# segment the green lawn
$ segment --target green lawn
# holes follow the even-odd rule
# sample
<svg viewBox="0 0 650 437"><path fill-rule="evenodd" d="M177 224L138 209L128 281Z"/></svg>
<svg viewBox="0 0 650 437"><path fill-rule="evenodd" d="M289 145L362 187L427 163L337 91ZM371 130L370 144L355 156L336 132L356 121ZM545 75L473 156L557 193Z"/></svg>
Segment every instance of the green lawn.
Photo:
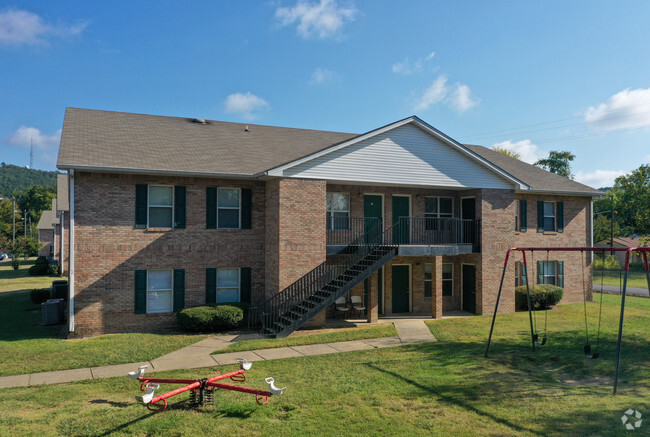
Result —
<svg viewBox="0 0 650 437"><path fill-rule="evenodd" d="M22 259L18 270L14 270L11 266L11 261L7 260L0 262L0 293L8 291L23 290L29 290L37 288L50 288L53 280L67 279L66 277L36 276L29 276L28 271L29 267L34 265L36 258L32 257L26 261Z"/></svg>
<svg viewBox="0 0 650 437"><path fill-rule="evenodd" d="M284 395L271 398L267 406L258 406L252 395L220 390L215 396L216 405L195 410L188 407L186 394L171 398L169 409L163 413L152 413L132 398L139 393L137 382L125 377L60 385L0 390L0 435L192 435L390 435L624 435L626 431L620 419L625 410L633 408L643 413L642 427L629 435L647 435L650 429L646 419L650 412L650 356L650 299L628 297L627 302L619 395L611 396L619 302L618 296L605 295L599 360L588 360L583 356L584 326L582 304L561 305L549 313L547 344L534 353L529 350L528 313L500 315L497 319L493 346L489 358L483 357L491 318L487 316L430 321L429 325L439 341L427 344L254 363L245 386L265 389L264 377L273 376L278 386L288 388ZM156 375L171 377L205 377L232 370L235 365L215 368L167 372ZM595 336L598 308L597 304L588 304L589 320Z"/></svg>
<svg viewBox="0 0 650 437"><path fill-rule="evenodd" d="M648 284L645 272L641 271L628 271L628 279L627 286L630 287L648 289ZM610 285L620 287L622 287L624 271L604 271L602 281L604 285ZM593 281L594 285L599 285L601 282L601 271L595 269L593 276Z"/></svg>

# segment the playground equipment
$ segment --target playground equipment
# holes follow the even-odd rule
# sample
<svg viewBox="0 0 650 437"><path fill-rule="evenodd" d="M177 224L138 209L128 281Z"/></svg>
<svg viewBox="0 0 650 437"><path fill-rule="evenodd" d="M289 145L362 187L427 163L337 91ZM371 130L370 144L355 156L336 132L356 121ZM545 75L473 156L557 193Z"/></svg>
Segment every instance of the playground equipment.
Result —
<svg viewBox="0 0 650 437"><path fill-rule="evenodd" d="M650 267L648 261L648 253L650 253L650 248L646 247L630 248L616 248L612 247L608 248L594 247L529 247L527 248L512 248L507 251L499 289L493 315L485 356L488 357L488 355L502 291L505 276L510 256L513 251L519 251L522 253L524 269L526 280L528 307L532 348L534 353L536 344L539 345L539 338L533 326L533 318L531 304L530 291L527 270L527 263L526 252L547 251L569 252L607 252L626 251L624 270L623 286L621 293L621 305L619 327L617 345L617 351L613 393L616 394L617 390L620 362L626 292L631 253L637 252L642 254L645 271L649 289L650 292ZM592 353L588 338L588 328L586 324L587 336L587 340L584 351L587 358L598 358L598 352ZM583 293L584 291L584 278L583 280Z"/></svg>
<svg viewBox="0 0 650 437"><path fill-rule="evenodd" d="M148 365L139 367L137 371L127 373L131 378L141 381L141 390L146 392L142 395L136 396L136 400L143 402L150 411L159 412L164 411L168 406L167 399L171 397L187 391L190 391L190 403L195 407L214 404L214 393L216 389L222 389L254 394L259 405L267 404L270 396L283 394L287 387L277 388L272 377L264 379L268 385L269 390L260 390L220 383L218 381L229 378L234 381L241 382L246 381L245 370L251 369L252 363L242 358L236 359L240 364L240 370L235 371L209 378L196 379L151 378L143 376ZM184 384L184 386L155 397L155 391L159 389L161 383Z"/></svg>

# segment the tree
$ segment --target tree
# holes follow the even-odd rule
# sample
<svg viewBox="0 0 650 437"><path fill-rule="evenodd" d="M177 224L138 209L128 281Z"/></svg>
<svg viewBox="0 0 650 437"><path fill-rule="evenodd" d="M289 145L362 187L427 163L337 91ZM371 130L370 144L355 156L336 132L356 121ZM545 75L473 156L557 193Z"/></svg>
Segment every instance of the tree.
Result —
<svg viewBox="0 0 650 437"><path fill-rule="evenodd" d="M567 151L550 151L547 158L536 161L534 165L556 174L572 179L574 176L571 172L571 167L570 162L575 159L575 155Z"/></svg>
<svg viewBox="0 0 650 437"><path fill-rule="evenodd" d="M645 164L628 174L618 177L615 181L615 185L610 191L617 219L621 224L624 235L635 234L647 235L650 234L650 164Z"/></svg>
<svg viewBox="0 0 650 437"><path fill-rule="evenodd" d="M605 240L609 241L612 237L616 237L620 236L620 229L618 223L614 219L614 224L612 229L611 218L610 214L603 214L599 215L596 215L594 220L593 239L594 242L599 242Z"/></svg>
<svg viewBox="0 0 650 437"><path fill-rule="evenodd" d="M43 211L51 209L52 203L52 199L56 198L56 194L54 190L40 185L33 185L33 186L23 191L16 193L17 204L19 211L27 211L27 217L33 224L37 224Z"/></svg>
<svg viewBox="0 0 650 437"><path fill-rule="evenodd" d="M0 202L0 235L3 235L11 239L13 235L13 228L14 218L12 214L13 206L13 201L5 199ZM22 231L22 216L20 212L15 213L16 228L16 232L19 236Z"/></svg>
<svg viewBox="0 0 650 437"><path fill-rule="evenodd" d="M504 148L497 146L495 146L491 148L500 153L515 159L521 160L521 154L518 153L505 148Z"/></svg>

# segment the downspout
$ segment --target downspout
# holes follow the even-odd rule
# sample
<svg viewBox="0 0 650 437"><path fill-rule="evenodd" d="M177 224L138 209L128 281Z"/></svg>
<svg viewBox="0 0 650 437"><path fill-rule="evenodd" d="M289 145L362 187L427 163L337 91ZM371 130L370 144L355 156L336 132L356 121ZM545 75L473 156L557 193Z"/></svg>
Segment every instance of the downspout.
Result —
<svg viewBox="0 0 650 437"><path fill-rule="evenodd" d="M591 198L590 203L590 230L589 243L589 247L593 247L594 245L593 236L594 222L593 203L593 198ZM590 263L592 263L594 254L590 250L589 254L590 256Z"/></svg>
<svg viewBox="0 0 650 437"><path fill-rule="evenodd" d="M70 228L69 243L70 247L69 262L69 291L68 326L69 332L74 332L74 288L75 284L74 277L74 216L75 218L74 209L75 202L74 191L74 169L69 169L69 190Z"/></svg>
<svg viewBox="0 0 650 437"><path fill-rule="evenodd" d="M59 258L60 264L60 270L59 274L62 275L65 270L64 260L65 250L65 243L64 245L65 238L64 234L65 220L65 212L61 210L61 223L60 227L61 231L60 242L60 251Z"/></svg>

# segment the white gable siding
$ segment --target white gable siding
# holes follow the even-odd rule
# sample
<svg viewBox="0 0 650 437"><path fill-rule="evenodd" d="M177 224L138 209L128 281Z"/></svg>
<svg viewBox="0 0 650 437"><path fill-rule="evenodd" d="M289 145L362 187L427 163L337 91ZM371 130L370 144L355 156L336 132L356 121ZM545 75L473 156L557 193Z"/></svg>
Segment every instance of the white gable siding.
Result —
<svg viewBox="0 0 650 437"><path fill-rule="evenodd" d="M284 170L284 176L293 177L322 179L336 181L364 182L371 183L434 186L465 188L513 188L513 183L500 176L449 145L433 137L419 128L412 125L405 125L352 145Z"/></svg>

